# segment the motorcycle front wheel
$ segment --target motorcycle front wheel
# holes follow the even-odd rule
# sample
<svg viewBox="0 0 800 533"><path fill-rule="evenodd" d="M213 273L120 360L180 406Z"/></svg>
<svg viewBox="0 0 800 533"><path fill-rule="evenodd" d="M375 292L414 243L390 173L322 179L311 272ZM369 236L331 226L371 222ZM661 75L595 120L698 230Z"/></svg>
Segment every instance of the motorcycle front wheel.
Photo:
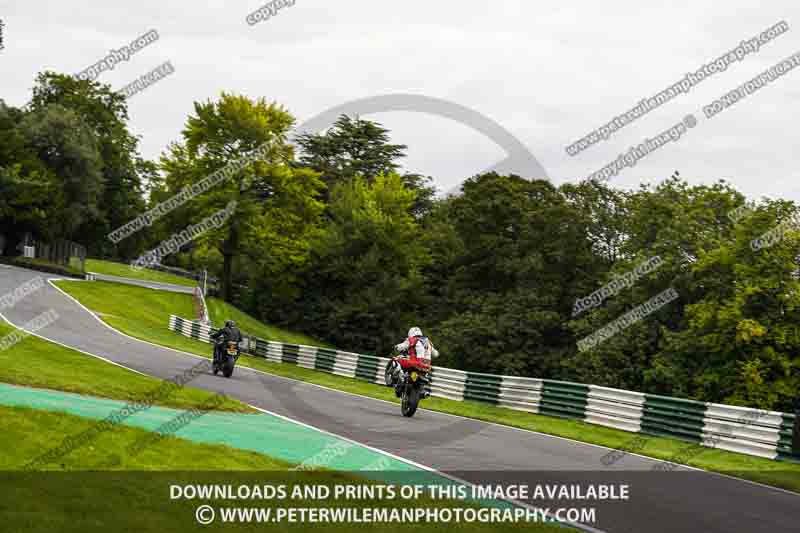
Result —
<svg viewBox="0 0 800 533"><path fill-rule="evenodd" d="M416 413L420 398L420 392L418 387L411 385L407 385L404 391L401 402L401 411L404 417L411 417Z"/></svg>
<svg viewBox="0 0 800 533"><path fill-rule="evenodd" d="M392 387L395 385L394 381L395 365L397 365L396 361L392 359L387 364L385 371L385 382L386 386Z"/></svg>

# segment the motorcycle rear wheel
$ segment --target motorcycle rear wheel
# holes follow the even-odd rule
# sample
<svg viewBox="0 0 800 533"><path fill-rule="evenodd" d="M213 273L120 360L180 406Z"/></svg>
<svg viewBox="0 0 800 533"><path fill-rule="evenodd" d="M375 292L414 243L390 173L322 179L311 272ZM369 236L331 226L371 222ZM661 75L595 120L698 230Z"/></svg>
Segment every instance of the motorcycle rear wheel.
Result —
<svg viewBox="0 0 800 533"><path fill-rule="evenodd" d="M412 417L415 413L419 404L420 398L420 392L418 388L412 385L407 385L402 396L401 407L401 411L404 417Z"/></svg>
<svg viewBox="0 0 800 533"><path fill-rule="evenodd" d="M234 358L230 356L226 358L223 369L223 374L226 378L230 378L233 374L234 368L235 363Z"/></svg>

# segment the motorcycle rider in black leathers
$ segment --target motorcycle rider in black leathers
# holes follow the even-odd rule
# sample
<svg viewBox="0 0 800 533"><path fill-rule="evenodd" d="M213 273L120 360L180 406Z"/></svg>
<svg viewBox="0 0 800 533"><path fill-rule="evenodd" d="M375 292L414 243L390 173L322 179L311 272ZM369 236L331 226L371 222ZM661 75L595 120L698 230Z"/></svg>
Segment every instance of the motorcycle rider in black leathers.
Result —
<svg viewBox="0 0 800 533"><path fill-rule="evenodd" d="M225 327L210 335L210 338L215 341L214 358L214 363L217 364L221 363L223 356L223 352L228 341L238 343L242 341L242 336L240 331L236 326L234 321L229 320L225 323ZM217 340L221 338L223 339L221 341Z"/></svg>

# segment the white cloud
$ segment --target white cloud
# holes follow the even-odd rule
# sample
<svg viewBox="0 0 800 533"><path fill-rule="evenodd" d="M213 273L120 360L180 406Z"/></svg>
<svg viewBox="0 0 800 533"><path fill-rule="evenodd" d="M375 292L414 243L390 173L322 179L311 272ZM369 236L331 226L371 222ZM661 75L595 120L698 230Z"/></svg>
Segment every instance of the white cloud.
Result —
<svg viewBox="0 0 800 533"><path fill-rule="evenodd" d="M214 98L223 90L279 101L301 121L348 100L389 93L413 93L447 99L474 109L497 121L527 145L557 183L576 180L602 167L632 145L663 130L774 63L800 49L800 29L793 29L748 58L620 131L609 140L570 158L563 148L631 106L782 18L791 24L800 10L796 3L778 2L766 6L740 0L725 2L699 0L683 5L652 5L633 0L617 2L410 0L401 3L354 0L299 0L269 20L250 27L244 18L266 2L237 3L148 0L134 3L3 2L0 11L5 22L5 50L1 54L4 100L15 106L27 102L35 74L45 68L74 73L151 28L160 31L161 39L100 78L117 89L169 59L176 73L131 99L131 123L146 157L157 158L168 142L176 140L194 101ZM676 169L696 183L724 177L749 196L773 195L800 200L800 173L793 161L800 72L792 73L709 121L703 119L690 133L612 179L612 183L632 187L642 181L667 177ZM409 144L408 168L452 182L494 164L503 151L476 133L450 121L417 113L387 113L374 116L393 129L396 142Z"/></svg>

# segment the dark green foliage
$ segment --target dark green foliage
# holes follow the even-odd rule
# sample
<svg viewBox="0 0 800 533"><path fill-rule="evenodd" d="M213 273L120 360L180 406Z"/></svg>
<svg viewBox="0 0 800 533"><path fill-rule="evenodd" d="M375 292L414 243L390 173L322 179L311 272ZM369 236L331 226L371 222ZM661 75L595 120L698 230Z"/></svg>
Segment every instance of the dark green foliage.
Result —
<svg viewBox="0 0 800 533"><path fill-rule="evenodd" d="M45 72L37 76L31 101L24 109L9 108L0 102L0 232L16 241L26 232L46 241L66 238L86 245L93 255L129 257L143 247L147 235L139 233L116 246L105 236L143 211L145 205L144 192L146 182L154 177L155 166L138 155L138 139L128 130L126 101L107 86L51 72ZM12 253L17 246L6 246L6 253Z"/></svg>
<svg viewBox="0 0 800 533"><path fill-rule="evenodd" d="M423 327L443 354L439 364L479 372L569 380L715 402L788 410L800 386L800 293L797 258L800 254L800 236L791 226L775 245L755 252L749 243L796 212L794 204L782 201L763 202L736 224L726 215L744 202L743 196L724 182L693 187L675 178L632 192L616 191L594 182L556 187L547 182L488 174L467 180L460 195L436 202L423 219L408 218L403 210L386 210L375 187L358 180L337 189L329 207L330 215L293 298L261 307L266 316L325 338L344 349L386 354L412 324ZM577 351L576 343L670 287L680 297L585 352ZM575 302L658 255L663 263L593 309L572 316Z"/></svg>
<svg viewBox="0 0 800 533"><path fill-rule="evenodd" d="M370 182L378 176L400 171L400 159L405 157L406 145L391 144L388 130L377 123L359 118L352 118L343 114L327 131L321 134L303 134L296 139L301 148L299 164L312 169L318 172L330 191L337 185L356 177L361 177ZM417 191L417 196L411 209L415 215L420 216L431 207L435 191L431 184L431 178L412 173L402 174L403 181L407 188Z"/></svg>
<svg viewBox="0 0 800 533"><path fill-rule="evenodd" d="M79 242L89 245L90 251L96 255L111 255L118 254L123 257L131 257L143 246L146 236L142 234L132 236L115 246L105 235L134 218L145 209L144 190L155 175L155 165L142 159L138 152L138 139L129 131L127 105L124 97L114 92L106 85L88 81L80 81L66 75L46 72L38 75L29 108L34 115L42 113L55 106L69 110L80 124L78 129L84 137L90 137L99 158L100 185L97 191L96 206L88 205L84 213L80 213L81 227ZM93 176L87 173L83 188L91 191ZM73 132L65 135L77 135Z"/></svg>

